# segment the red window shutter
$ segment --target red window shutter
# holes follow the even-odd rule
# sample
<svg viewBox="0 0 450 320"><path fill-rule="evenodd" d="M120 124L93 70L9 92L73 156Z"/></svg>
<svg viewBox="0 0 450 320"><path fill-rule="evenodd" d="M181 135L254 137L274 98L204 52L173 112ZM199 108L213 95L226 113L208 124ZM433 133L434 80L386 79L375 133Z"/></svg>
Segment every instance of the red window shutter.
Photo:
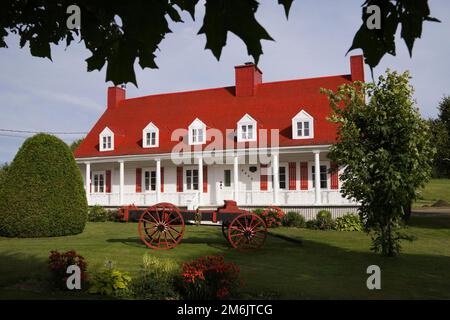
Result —
<svg viewBox="0 0 450 320"><path fill-rule="evenodd" d="M289 165L289 190L296 190L296 163L294 162L290 162Z"/></svg>
<svg viewBox="0 0 450 320"><path fill-rule="evenodd" d="M110 170L106 170L106 176L105 180L106 184L106 193L111 193L111 172Z"/></svg>
<svg viewBox="0 0 450 320"><path fill-rule="evenodd" d="M263 164L261 164L260 167L261 171L260 176L260 190L263 191L267 190L268 188L268 183L267 169L267 165Z"/></svg>
<svg viewBox="0 0 450 320"><path fill-rule="evenodd" d="M300 174L301 178L300 189L303 190L308 190L308 166L307 162L301 162L300 165Z"/></svg>
<svg viewBox="0 0 450 320"><path fill-rule="evenodd" d="M136 168L136 192L138 193L142 192L142 169L140 168Z"/></svg>
<svg viewBox="0 0 450 320"><path fill-rule="evenodd" d="M177 167L177 188L176 186L177 192L183 192L183 167Z"/></svg>
<svg viewBox="0 0 450 320"><path fill-rule="evenodd" d="M161 192L164 192L164 167L161 167L160 170L161 186Z"/></svg>
<svg viewBox="0 0 450 320"><path fill-rule="evenodd" d="M339 186L338 167L337 167L336 163L331 163L331 170L332 168L331 175L331 189L338 189L339 187Z"/></svg>
<svg viewBox="0 0 450 320"><path fill-rule="evenodd" d="M208 175L207 166L203 166L203 192L206 193L208 192Z"/></svg>

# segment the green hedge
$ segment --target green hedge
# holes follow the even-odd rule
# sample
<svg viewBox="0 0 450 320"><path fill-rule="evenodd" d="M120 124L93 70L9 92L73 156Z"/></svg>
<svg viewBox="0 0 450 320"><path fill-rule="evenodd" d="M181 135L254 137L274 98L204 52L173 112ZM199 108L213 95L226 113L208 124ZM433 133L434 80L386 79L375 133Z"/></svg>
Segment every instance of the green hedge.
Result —
<svg viewBox="0 0 450 320"><path fill-rule="evenodd" d="M362 231L363 229L363 224L359 216L355 214L351 213L347 213L341 217L338 217L335 222L335 226L336 230L343 231Z"/></svg>
<svg viewBox="0 0 450 320"><path fill-rule="evenodd" d="M332 218L331 212L326 210L322 210L317 213L315 220L310 220L306 222L306 227L310 229L323 230L331 230L335 228L335 223L333 219Z"/></svg>
<svg viewBox="0 0 450 320"><path fill-rule="evenodd" d="M120 217L119 212L118 210L107 210L101 206L97 205L94 205L88 209L88 221L91 222L104 222L108 221L117 222L121 221Z"/></svg>
<svg viewBox="0 0 450 320"><path fill-rule="evenodd" d="M47 134L38 134L26 140L18 152L7 172L0 190L0 235L10 237L32 237L61 236L81 233L84 229L87 218L88 207L80 171L68 146L58 138Z"/></svg>
<svg viewBox="0 0 450 320"><path fill-rule="evenodd" d="M283 226L289 227L304 228L306 227L306 221L304 217L299 213L292 211L290 211L284 216L283 221Z"/></svg>

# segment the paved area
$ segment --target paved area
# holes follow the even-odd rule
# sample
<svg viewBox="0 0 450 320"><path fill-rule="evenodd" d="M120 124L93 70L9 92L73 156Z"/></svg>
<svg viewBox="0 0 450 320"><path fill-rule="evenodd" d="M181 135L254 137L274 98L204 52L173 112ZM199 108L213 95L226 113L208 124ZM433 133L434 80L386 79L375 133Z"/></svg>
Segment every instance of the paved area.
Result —
<svg viewBox="0 0 450 320"><path fill-rule="evenodd" d="M450 216L450 207L426 207L424 208L413 208L412 213L414 215L418 215L437 216L441 216L445 215L446 216Z"/></svg>

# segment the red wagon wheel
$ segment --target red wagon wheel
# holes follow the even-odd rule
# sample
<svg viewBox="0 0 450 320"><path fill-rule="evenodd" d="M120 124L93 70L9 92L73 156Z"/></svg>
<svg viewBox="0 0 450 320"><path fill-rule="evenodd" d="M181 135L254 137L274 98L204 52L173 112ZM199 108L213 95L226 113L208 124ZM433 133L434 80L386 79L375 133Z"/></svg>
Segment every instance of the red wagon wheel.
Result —
<svg viewBox="0 0 450 320"><path fill-rule="evenodd" d="M264 220L257 215L252 213L243 213L234 218L229 225L228 230L228 240L231 245L235 248L241 251L249 251L256 250L262 247L266 239L267 235L267 228Z"/></svg>
<svg viewBox="0 0 450 320"><path fill-rule="evenodd" d="M168 203L159 203L147 209L141 216L139 220L139 233L142 241L150 248L159 250L170 249L176 247L183 237L185 226L184 220L179 210L175 205Z"/></svg>

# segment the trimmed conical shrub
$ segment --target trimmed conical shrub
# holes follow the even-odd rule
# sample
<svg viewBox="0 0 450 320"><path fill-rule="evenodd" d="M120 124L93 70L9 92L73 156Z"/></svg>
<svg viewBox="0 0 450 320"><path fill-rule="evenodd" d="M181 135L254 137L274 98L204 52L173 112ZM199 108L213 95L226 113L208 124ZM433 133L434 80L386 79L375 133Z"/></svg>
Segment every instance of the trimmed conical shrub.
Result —
<svg viewBox="0 0 450 320"><path fill-rule="evenodd" d="M0 236L13 237L45 237L71 235L81 233L84 229L87 219L88 207L81 174L70 149L65 143L56 137L46 134L38 134L26 140L18 152L0 186Z"/></svg>

